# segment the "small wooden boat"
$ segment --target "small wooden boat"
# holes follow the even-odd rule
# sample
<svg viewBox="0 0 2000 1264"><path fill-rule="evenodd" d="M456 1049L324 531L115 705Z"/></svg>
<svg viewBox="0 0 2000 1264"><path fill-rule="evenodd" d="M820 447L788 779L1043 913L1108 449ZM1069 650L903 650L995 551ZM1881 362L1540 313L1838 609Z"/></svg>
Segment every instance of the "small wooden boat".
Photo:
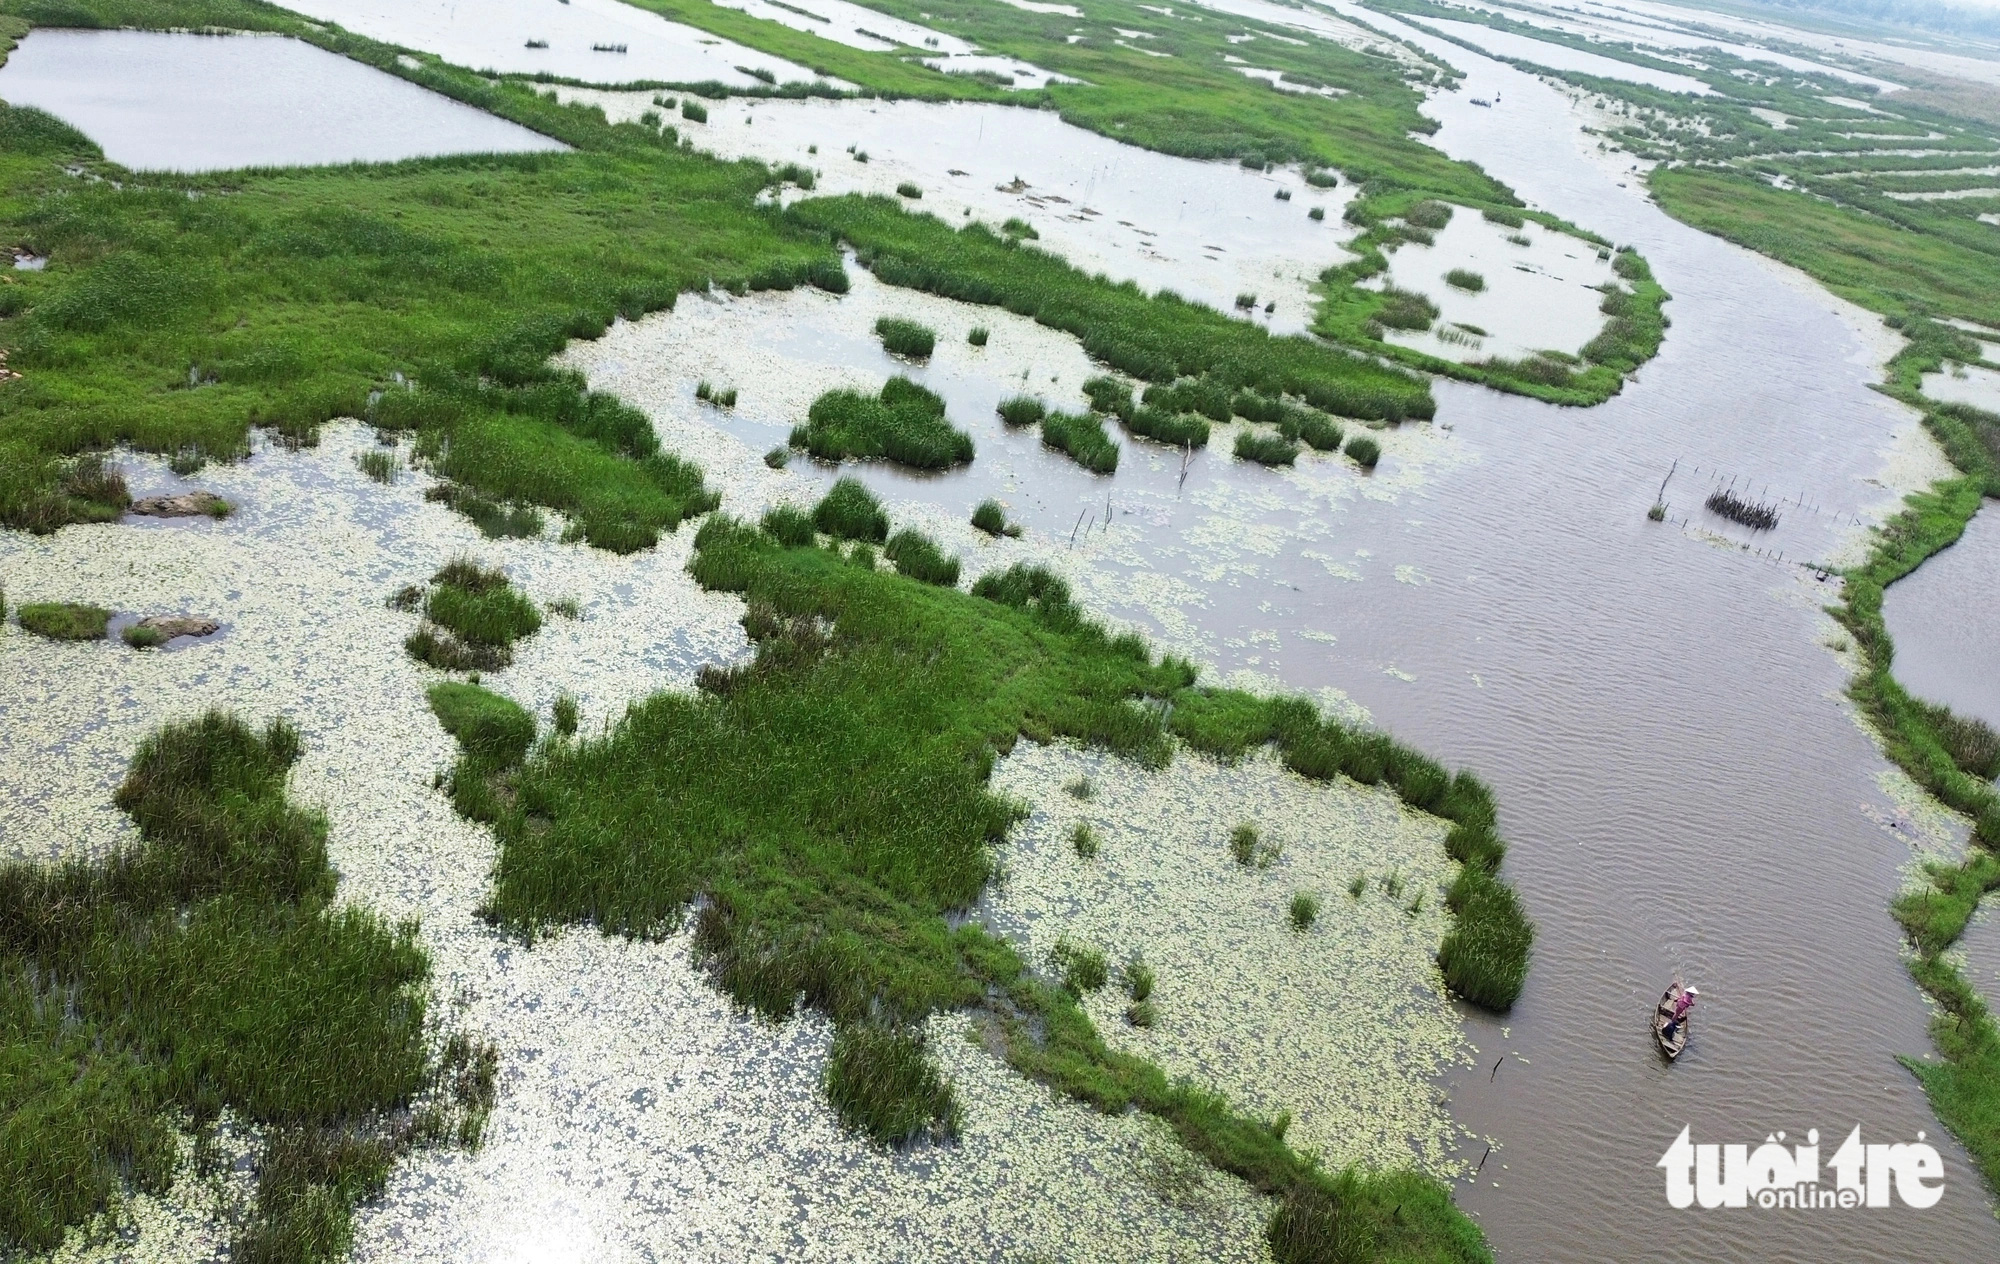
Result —
<svg viewBox="0 0 2000 1264"><path fill-rule="evenodd" d="M1666 1029L1673 1016L1675 1004L1683 992L1683 985L1676 980L1662 996L1653 1019L1653 1032L1657 1044L1663 1056L1670 1062L1678 1058L1687 1045L1691 1030L1692 1011L1682 1019L1671 1038L1666 1035Z"/></svg>

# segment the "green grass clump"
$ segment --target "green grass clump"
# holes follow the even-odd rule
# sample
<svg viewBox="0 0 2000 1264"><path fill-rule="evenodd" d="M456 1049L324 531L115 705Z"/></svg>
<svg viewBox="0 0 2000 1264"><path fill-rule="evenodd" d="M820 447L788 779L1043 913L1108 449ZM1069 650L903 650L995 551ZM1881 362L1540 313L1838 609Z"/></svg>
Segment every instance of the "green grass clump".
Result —
<svg viewBox="0 0 2000 1264"><path fill-rule="evenodd" d="M1152 995L1157 982L1156 973L1141 956L1134 954L1125 964L1121 973L1121 985L1132 1000L1136 1002L1148 1001Z"/></svg>
<svg viewBox="0 0 2000 1264"><path fill-rule="evenodd" d="M134 624L124 629L121 635L125 644L135 649L155 648L165 643L166 637L159 629L141 624Z"/></svg>
<svg viewBox="0 0 2000 1264"><path fill-rule="evenodd" d="M1348 441L1345 450L1346 454L1365 469L1372 469L1379 463L1381 452L1379 443L1369 435L1357 435Z"/></svg>
<svg viewBox="0 0 2000 1264"><path fill-rule="evenodd" d="M956 1137L963 1117L950 1084L939 1074L920 1030L865 1021L837 1029L824 1076L824 1090L845 1125L885 1146L903 1146L927 1135L940 1142Z"/></svg>
<svg viewBox="0 0 2000 1264"><path fill-rule="evenodd" d="M933 353L936 338L935 331L919 323L895 317L879 318L874 327L886 350L893 354L919 360L928 359Z"/></svg>
<svg viewBox="0 0 2000 1264"><path fill-rule="evenodd" d="M1096 857L1100 848L1100 841L1096 833L1087 822L1079 822L1071 832L1071 847L1080 858L1088 860Z"/></svg>
<svg viewBox="0 0 2000 1264"><path fill-rule="evenodd" d="M1067 991L1076 997L1101 990L1109 980L1108 962L1103 951L1060 936L1049 953L1049 965Z"/></svg>
<svg viewBox="0 0 2000 1264"><path fill-rule="evenodd" d="M1446 903L1458 919L1439 947L1438 961L1454 991L1472 1003L1496 1010L1508 1009L1524 984L1533 931L1512 888L1500 882L1483 866L1467 865L1447 893Z"/></svg>
<svg viewBox="0 0 2000 1264"><path fill-rule="evenodd" d="M1039 234L1027 220L1019 217L1009 217L1002 226L1002 232L1005 237L1012 239L1039 240Z"/></svg>
<svg viewBox="0 0 2000 1264"><path fill-rule="evenodd" d="M1094 473L1107 474L1115 471L1119 458L1119 448L1105 433L1101 420L1094 414L1075 414L1058 411L1047 414L1041 421L1041 437L1044 445L1062 452L1078 464Z"/></svg>
<svg viewBox="0 0 2000 1264"><path fill-rule="evenodd" d="M1299 452L1299 444L1278 435L1245 430L1237 434L1234 445L1234 451L1237 458L1274 466L1294 464Z"/></svg>
<svg viewBox="0 0 2000 1264"><path fill-rule="evenodd" d="M1486 285L1484 277L1479 273L1463 268L1453 268L1443 276L1447 284L1455 288L1470 292L1483 291Z"/></svg>
<svg viewBox="0 0 2000 1264"><path fill-rule="evenodd" d="M1003 535L1018 536L1021 532L1019 527L1007 522L1003 505L991 498L981 501L972 514L971 523L976 529L995 537Z"/></svg>
<svg viewBox="0 0 2000 1264"><path fill-rule="evenodd" d="M777 445L767 451L764 455L763 460L767 467L776 470L782 470L788 466L790 458L790 451L787 445Z"/></svg>
<svg viewBox="0 0 2000 1264"><path fill-rule="evenodd" d="M791 505L778 505L767 511L761 520L762 529L780 543L788 547L801 547L814 544L817 530L812 513Z"/></svg>
<svg viewBox="0 0 2000 1264"><path fill-rule="evenodd" d="M705 107L690 97L682 100L680 111L683 118L696 123L706 123L708 119L708 113Z"/></svg>
<svg viewBox="0 0 2000 1264"><path fill-rule="evenodd" d="M1192 413L1175 413L1151 404L1144 404L1135 409L1125 424L1131 433L1176 447L1206 447L1210 436L1210 424L1206 418Z"/></svg>
<svg viewBox="0 0 2000 1264"><path fill-rule="evenodd" d="M842 477L812 511L812 520L817 529L836 538L880 543L888 539L889 519L876 499L857 479Z"/></svg>
<svg viewBox="0 0 2000 1264"><path fill-rule="evenodd" d="M425 615L463 640L481 644L504 645L532 634L541 628L542 618L535 605L513 587L504 572L497 568L485 568L467 557L450 562L432 577L433 588L425 604Z"/></svg>
<svg viewBox="0 0 2000 1264"><path fill-rule="evenodd" d="M923 196L921 188L912 182L905 181L898 184L896 190L897 194L905 199L918 200Z"/></svg>
<svg viewBox="0 0 2000 1264"><path fill-rule="evenodd" d="M558 696L553 705L553 728L558 735L565 737L573 736L577 731L580 717L578 700L572 695L564 694Z"/></svg>
<svg viewBox="0 0 2000 1264"><path fill-rule="evenodd" d="M896 568L899 573L924 583L943 586L956 586L960 572L960 563L957 557L947 555L928 537L913 529L905 528L890 537L882 553Z"/></svg>
<svg viewBox="0 0 2000 1264"><path fill-rule="evenodd" d="M1308 210L1308 218L1316 222L1323 221L1325 217L1325 208L1322 206L1314 206Z"/></svg>
<svg viewBox="0 0 2000 1264"><path fill-rule="evenodd" d="M447 564L432 577L430 591L422 596L423 622L405 643L409 652L419 660L443 670L495 670L512 663L512 643L541 629L542 617L532 602L512 587L503 570L483 568L470 559L461 558Z"/></svg>
<svg viewBox="0 0 2000 1264"><path fill-rule="evenodd" d="M1489 207L1482 210L1482 216L1486 221L1517 229L1522 228L1525 223L1525 217L1518 212L1505 208Z"/></svg>
<svg viewBox="0 0 2000 1264"><path fill-rule="evenodd" d="M140 842L99 861L0 865L0 1135L0 1244L11 1251L44 1252L132 1191L163 1195L179 1173L177 1126L206 1130L227 1109L258 1129L253 1191L239 1209L217 1212L232 1258L327 1261L346 1253L355 1203L379 1193L396 1160L416 1146L475 1142L493 1093L494 1056L461 1038L442 1042L427 1028L429 964L411 923L396 927L359 907L335 907L336 877L326 858L326 818L289 802L284 782L300 751L297 731L278 721L260 735L232 715L214 713L163 728L140 744L115 801L138 825Z"/></svg>
<svg viewBox="0 0 2000 1264"><path fill-rule="evenodd" d="M1130 1025L1141 1028L1150 1028L1156 1025L1158 1020L1157 1006L1152 1001L1137 1001L1128 1006L1125 1012L1126 1020Z"/></svg>
<svg viewBox="0 0 2000 1264"><path fill-rule="evenodd" d="M1043 402L1033 397L1017 395L1003 399L998 404L996 410L1005 424L1011 427L1019 427L1039 424L1047 414L1047 409Z"/></svg>
<svg viewBox="0 0 2000 1264"><path fill-rule="evenodd" d="M511 700L476 685L456 682L444 682L432 685L425 694L441 725L460 743L466 755L497 768L511 767L521 762L534 739L536 724L532 715ZM575 701L569 700L573 716Z"/></svg>
<svg viewBox="0 0 2000 1264"><path fill-rule="evenodd" d="M1232 829L1229 842L1231 854L1239 866L1250 867L1253 863L1257 853L1260 835L1255 825L1247 822L1239 824Z"/></svg>
<svg viewBox="0 0 2000 1264"><path fill-rule="evenodd" d="M1407 224L1431 231L1441 230L1448 225L1454 211L1450 205L1433 200L1425 200L1417 203L1406 210L1403 217Z"/></svg>
<svg viewBox="0 0 2000 1264"><path fill-rule="evenodd" d="M1295 931L1303 932L1311 927L1318 917L1320 906L1318 898L1310 892L1301 891L1294 894L1290 903L1288 913L1290 924Z"/></svg>
<svg viewBox="0 0 2000 1264"><path fill-rule="evenodd" d="M973 346L982 347L987 345L990 335L988 330L983 326L973 326L968 334L968 343Z"/></svg>
<svg viewBox="0 0 2000 1264"><path fill-rule="evenodd" d="M552 599L546 603L546 609L551 615L572 620L581 619L581 605L579 599L574 596L564 596Z"/></svg>
<svg viewBox="0 0 2000 1264"><path fill-rule="evenodd" d="M1348 885L1347 890L1351 897L1358 900L1364 892L1366 887L1366 876L1357 875Z"/></svg>
<svg viewBox="0 0 2000 1264"><path fill-rule="evenodd" d="M1343 436L1341 428L1327 415L1314 409L1286 405L1280 423L1280 433L1288 439L1301 440L1318 451L1339 451Z"/></svg>
<svg viewBox="0 0 2000 1264"><path fill-rule="evenodd" d="M873 397L848 389L828 391L812 403L807 424L795 428L789 442L824 460L883 458L914 468L939 469L972 461L975 447L969 435L948 425L942 398L901 376L895 376Z"/></svg>
<svg viewBox="0 0 2000 1264"><path fill-rule="evenodd" d="M51 639L78 641L104 639L112 612L103 608L79 603L24 603L17 608L16 615L23 629Z"/></svg>
<svg viewBox="0 0 2000 1264"><path fill-rule="evenodd" d="M1095 798L1096 789L1094 784L1089 777L1079 776L1066 783L1063 790L1072 797L1084 801L1089 801Z"/></svg>
<svg viewBox="0 0 2000 1264"><path fill-rule="evenodd" d="M1129 420L1134 410L1134 401L1131 387L1118 379L1105 375L1098 375L1083 382L1082 389L1093 411L1115 415L1122 419Z"/></svg>
<svg viewBox="0 0 2000 1264"><path fill-rule="evenodd" d="M1390 328L1414 331L1428 330L1439 316L1438 308L1425 296L1420 293L1400 289L1392 285L1386 285L1382 292L1382 303L1374 310L1373 319L1377 324Z"/></svg>

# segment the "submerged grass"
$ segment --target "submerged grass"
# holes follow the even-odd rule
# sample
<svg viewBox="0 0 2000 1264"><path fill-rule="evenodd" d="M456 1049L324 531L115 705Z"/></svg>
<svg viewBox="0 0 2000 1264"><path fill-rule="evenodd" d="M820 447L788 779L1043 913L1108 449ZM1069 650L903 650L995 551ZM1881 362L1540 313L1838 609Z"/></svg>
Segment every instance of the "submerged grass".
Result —
<svg viewBox="0 0 2000 1264"><path fill-rule="evenodd" d="M233 1226L232 1259L321 1262L345 1255L354 1204L380 1190L395 1160L416 1145L476 1142L493 1090L493 1055L461 1038L444 1041L428 1019L428 964L412 925L393 927L361 909L333 906L336 879L325 853L326 818L289 802L284 782L300 748L296 731L277 721L260 735L234 716L218 712L164 728L141 743L116 800L140 828L141 842L102 861L0 866L0 1081L0 1246L43 1252L129 1189L163 1193L178 1170L177 1124L210 1125L225 1108L264 1128L253 1199Z"/></svg>

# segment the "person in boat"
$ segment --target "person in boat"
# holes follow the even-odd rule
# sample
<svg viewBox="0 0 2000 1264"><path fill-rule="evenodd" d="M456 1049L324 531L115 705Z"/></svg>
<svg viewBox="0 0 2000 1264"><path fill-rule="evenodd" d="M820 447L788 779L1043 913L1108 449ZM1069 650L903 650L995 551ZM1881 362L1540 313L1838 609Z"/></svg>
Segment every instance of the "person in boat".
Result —
<svg viewBox="0 0 2000 1264"><path fill-rule="evenodd" d="M1671 1042L1692 1008L1699 994L1697 988L1687 987L1674 999L1671 1015L1662 1032L1663 1039Z"/></svg>

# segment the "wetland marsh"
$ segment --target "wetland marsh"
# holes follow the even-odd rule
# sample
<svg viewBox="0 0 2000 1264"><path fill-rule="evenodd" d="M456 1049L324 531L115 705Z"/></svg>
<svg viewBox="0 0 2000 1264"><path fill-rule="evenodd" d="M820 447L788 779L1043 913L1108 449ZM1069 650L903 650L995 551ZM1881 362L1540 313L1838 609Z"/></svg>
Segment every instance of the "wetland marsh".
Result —
<svg viewBox="0 0 2000 1264"><path fill-rule="evenodd" d="M1900 1056L1923 1056L1936 945L1905 898L1896 908L1923 955L1906 971L1890 902L1922 881L1916 861L1964 854L1966 825L1883 757L1864 635L1822 613L1901 496L1957 473L1911 407L1939 338L1918 325L1887 396L1869 390L1898 345L1869 314L1648 204L1558 91L1530 75L1357 6L1134 6L985 5L907 6L647 6L804 66L827 45L823 89L925 82L975 99L1002 86L913 68L928 53L1057 71L1015 87L1028 109L975 100L771 99L783 72L704 87L706 122L673 108L696 69L632 93L486 77L464 23L333 4L385 45L227 0L186 0L176 14L290 31L569 149L317 172L227 172L155 194L39 116L6 115L20 240L50 266L9 280L0 406L0 585L6 601L103 607L111 636L59 641L0 625L0 859L17 866L113 858L139 840L120 779L167 725L224 706L290 753L289 801L320 812L340 904L402 926L426 961L402 995L495 1059L480 1122L328 1191L327 1236L285 1258L1331 1259L1617 1258L1672 1238L1705 1255L1956 1258L2000 1239L1970 1157L1947 1142L1945 1201L1852 1225L1672 1212L1651 1164L1682 1122L1708 1137L1863 1122L1874 1135L1943 1130ZM219 1252L272 1159L273 1117L234 1103L165 1123L174 1153L60 1253L199 1260ZM1660 1067L1634 1017L1677 968L1713 996L1690 1058ZM1774 484L1790 498L1775 530L1754 535L1700 507L1728 479ZM216 631L142 650L110 639L145 616L205 619ZM1246 49L1338 91L1283 92L1222 60ZM226 516L132 516L137 497L216 493ZM1375 320L1396 290L1424 293L1438 319L1420 336ZM938 461L883 443L866 404L947 445ZM1161 443L1132 412L1147 394L1206 445ZM165 285L162 247L205 260L211 289ZM417 646L432 625L495 656L472 665ZM1913 637L1906 653L1963 673L1966 652ZM1112 462L1086 461L1061 429L1100 431ZM1988 431L1931 421L1957 458ZM653 17L579 0L576 22Z"/></svg>

